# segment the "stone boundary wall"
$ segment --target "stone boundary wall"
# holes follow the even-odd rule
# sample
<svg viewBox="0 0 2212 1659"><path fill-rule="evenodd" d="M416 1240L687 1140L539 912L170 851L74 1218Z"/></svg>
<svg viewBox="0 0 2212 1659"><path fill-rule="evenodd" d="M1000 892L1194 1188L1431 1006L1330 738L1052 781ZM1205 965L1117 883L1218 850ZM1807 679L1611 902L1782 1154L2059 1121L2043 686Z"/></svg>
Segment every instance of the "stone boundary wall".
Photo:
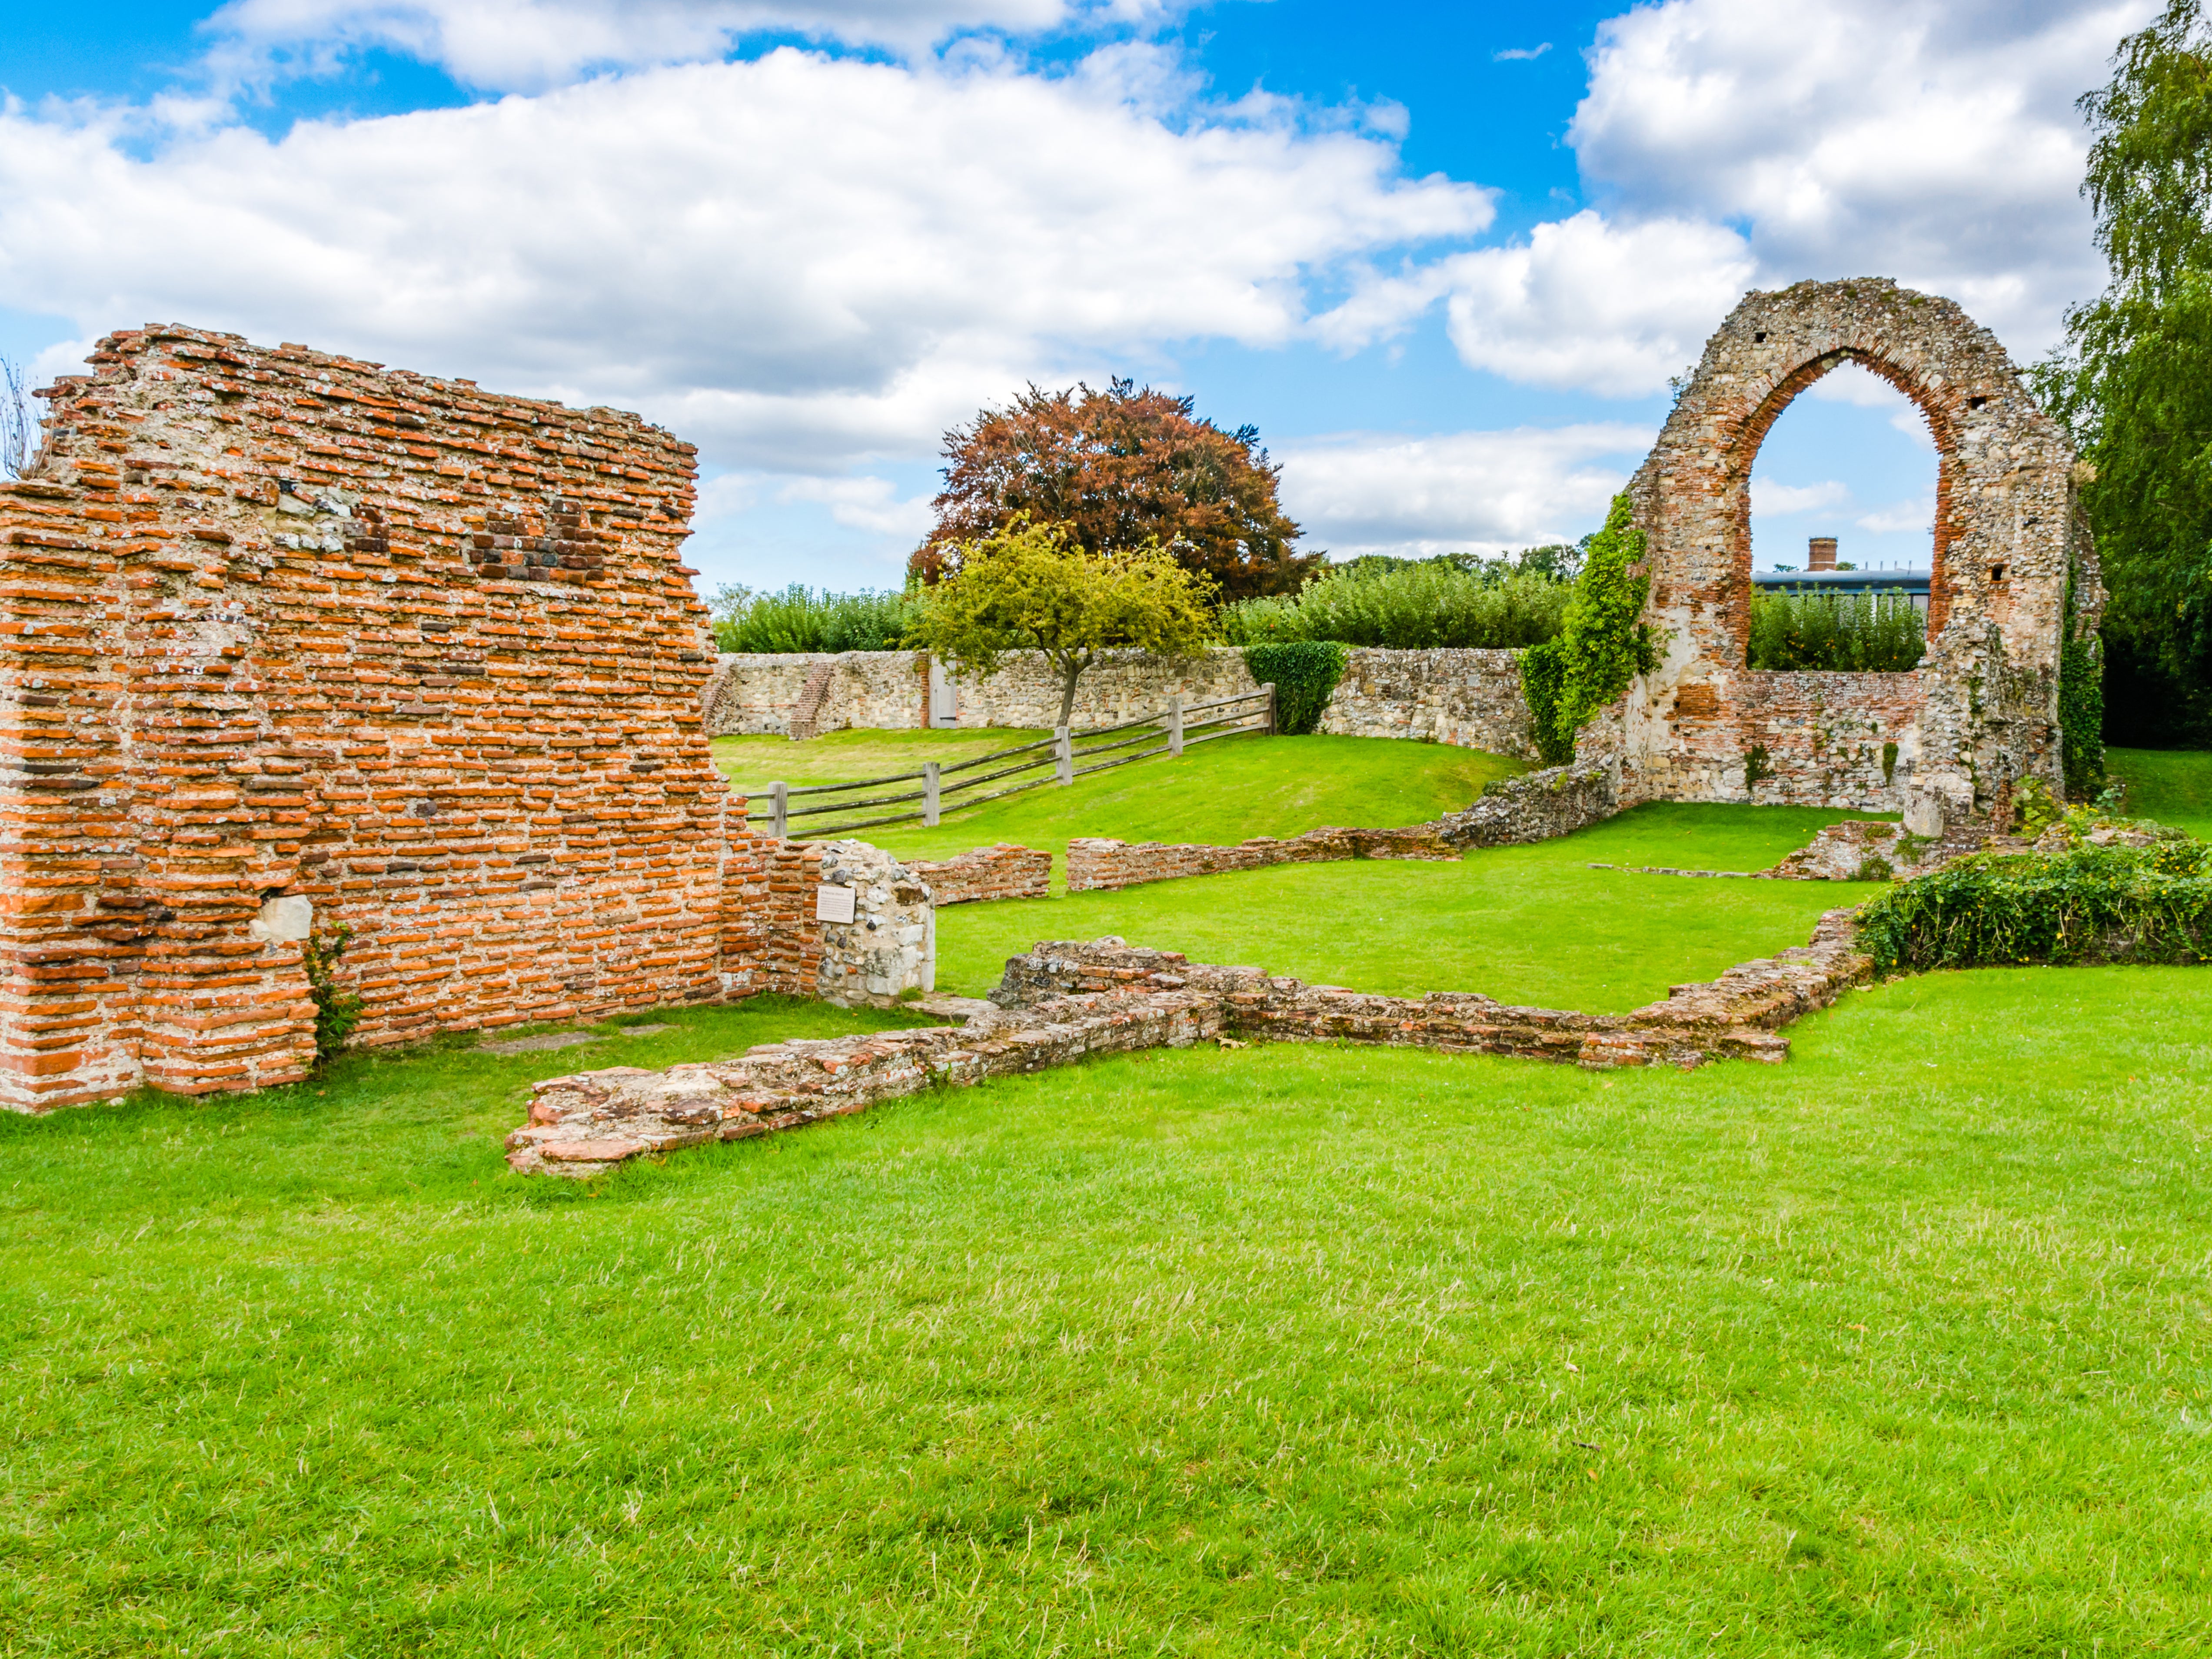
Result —
<svg viewBox="0 0 2212 1659"><path fill-rule="evenodd" d="M1517 651L1360 649L1348 652L1347 667L1316 728L1323 733L1434 741L1527 757L1536 755L1520 689ZM702 698L708 735L790 733L811 714L813 734L843 729L919 729L928 725L927 653L896 652L811 655L722 654ZM1109 653L1080 680L1073 723L1079 728L1109 726L1163 710L1175 694L1195 702L1257 690L1238 649L1221 646L1180 660L1132 651ZM1016 653L998 672L979 682L956 682L960 727L1050 728L1057 720L1060 695L1056 679L1038 653ZM808 710L809 679L820 673L819 700Z"/></svg>
<svg viewBox="0 0 2212 1659"><path fill-rule="evenodd" d="M1316 728L1325 734L1431 741L1532 759L1538 756L1520 680L1518 651L1455 648L1407 649L1357 647L1348 650L1346 669Z"/></svg>
<svg viewBox="0 0 2212 1659"><path fill-rule="evenodd" d="M291 899L356 935L340 971L367 1003L356 1040L374 1044L508 1020L576 1019L720 994L723 975L749 967L720 959L724 836L741 822L703 742L707 617L679 557L694 501L694 447L627 413L568 409L309 350L178 326L111 334L93 353L91 374L61 379L35 476L0 487L0 736L12 761L0 797L0 1104L29 1109L147 1085L191 1094L296 1080L313 1059L313 1020Z"/></svg>
<svg viewBox="0 0 2212 1659"><path fill-rule="evenodd" d="M708 735L789 734L800 714L810 675L821 668L830 672L811 720L814 734L848 729L922 729L928 726L928 657L918 652L854 653L831 655L721 654L702 702ZM1194 702L1256 690L1239 653L1217 647L1186 659L1161 659L1137 650L1109 652L1081 678L1073 719L1078 729L1113 725L1162 709L1174 694ZM1010 653L998 672L981 681L956 682L960 727L1051 728L1057 721L1060 696L1056 678L1038 652Z"/></svg>
<svg viewBox="0 0 2212 1659"><path fill-rule="evenodd" d="M813 713L813 735L842 729L922 729L927 726L928 657L919 652L856 652L840 653L720 653L702 698L706 731L709 736L789 734L805 702L809 679L818 671L827 671L819 702Z"/></svg>
<svg viewBox="0 0 2212 1659"><path fill-rule="evenodd" d="M908 868L927 885L937 907L966 902L1048 897L1052 857L1051 853L1001 842L993 847L973 849L946 860L908 860Z"/></svg>
<svg viewBox="0 0 2212 1659"><path fill-rule="evenodd" d="M991 1077L1034 1072L1090 1055L1239 1037L1372 1044L1524 1056L1604 1069L1664 1063L1687 1068L1729 1056L1778 1064L1789 1052L1779 1028L1870 977L1871 961L1852 946L1849 910L1822 916L1809 945L1737 966L1711 982L1674 988L1664 1001L1617 1017L1509 1006L1481 995L1437 993L1417 1000L1370 995L1268 975L1260 969L1194 965L1178 953L1130 948L1118 939L1043 945L1012 961L991 1002L945 997L920 1006L966 1024L819 1041L794 1040L756 1049L741 1060L682 1065L658 1073L619 1066L538 1082L526 1124L507 1138L507 1163L518 1172L591 1176L640 1156L800 1127L936 1086L975 1085Z"/></svg>
<svg viewBox="0 0 2212 1659"><path fill-rule="evenodd" d="M1235 845L1129 843L1106 838L1071 839L1066 852L1067 892L1118 889L1164 880L1287 864L1352 860L1357 859L1451 860L1460 857L1459 849L1445 842L1431 824L1402 829L1321 828L1289 839L1259 837Z"/></svg>

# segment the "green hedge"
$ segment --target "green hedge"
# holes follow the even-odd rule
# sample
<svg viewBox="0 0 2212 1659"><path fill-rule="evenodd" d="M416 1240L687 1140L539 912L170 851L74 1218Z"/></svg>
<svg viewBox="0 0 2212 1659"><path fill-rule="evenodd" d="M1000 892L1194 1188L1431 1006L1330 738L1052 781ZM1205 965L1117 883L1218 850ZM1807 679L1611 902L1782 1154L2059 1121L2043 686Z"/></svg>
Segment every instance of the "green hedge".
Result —
<svg viewBox="0 0 2212 1659"><path fill-rule="evenodd" d="M1345 646L1333 641L1296 641L1246 646L1242 655L1255 683L1275 684L1278 732L1286 736L1312 733L1346 664L1347 653Z"/></svg>
<svg viewBox="0 0 2212 1659"><path fill-rule="evenodd" d="M749 596L735 613L714 623L719 650L752 653L801 653L899 649L916 615L916 603L902 593L864 591L852 593L815 592L799 583L781 591Z"/></svg>
<svg viewBox="0 0 2212 1659"><path fill-rule="evenodd" d="M1548 573L1463 570L1446 562L1431 562L1390 568L1380 562L1324 570L1293 597L1250 599L1224 607L1221 620L1227 641L1242 647L1292 641L1328 641L1354 646L1404 648L1524 647L1557 635L1571 587Z"/></svg>
<svg viewBox="0 0 2212 1659"><path fill-rule="evenodd" d="M2168 830L2172 838L2146 847L2079 845L2055 854L1976 854L1893 888L1857 912L1857 939L1882 972L2106 960L2166 963L2204 962L2212 942L2212 848Z"/></svg>
<svg viewBox="0 0 2212 1659"><path fill-rule="evenodd" d="M1755 670L1834 672L1905 672L1917 666L1926 652L1925 618L1908 597L1791 592L1753 595L1750 617L1748 666Z"/></svg>

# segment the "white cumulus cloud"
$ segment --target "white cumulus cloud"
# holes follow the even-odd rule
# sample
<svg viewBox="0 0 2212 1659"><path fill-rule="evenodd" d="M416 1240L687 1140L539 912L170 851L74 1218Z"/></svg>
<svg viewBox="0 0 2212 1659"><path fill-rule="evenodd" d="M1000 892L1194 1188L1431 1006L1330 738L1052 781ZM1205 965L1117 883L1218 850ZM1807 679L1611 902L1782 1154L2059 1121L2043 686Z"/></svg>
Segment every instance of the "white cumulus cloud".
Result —
<svg viewBox="0 0 2212 1659"><path fill-rule="evenodd" d="M1636 215L1675 214L1744 226L1765 287L1810 278L1881 274L1954 298L2025 356L2036 355L2055 337L2063 304L2094 292L2103 282L2080 191L2087 137L2073 100L2101 80L2118 39L2156 14L2155 0L2067 4L2047 0L1669 0L1631 10L1600 26L1588 94L1569 131L1586 180L1611 204Z"/></svg>
<svg viewBox="0 0 2212 1659"><path fill-rule="evenodd" d="M1755 474L1750 485L1753 511L1757 514L1793 514L1844 505L1850 501L1850 490L1839 481L1830 480L1801 487L1773 482Z"/></svg>
<svg viewBox="0 0 2212 1659"><path fill-rule="evenodd" d="M1363 433L1281 444L1273 452L1282 466L1280 494L1286 511L1304 526L1306 544L1343 559L1374 551L1417 556L1447 551L1503 552L1577 537L1601 525L1607 506L1656 435L1651 427L1623 422L1592 422L1558 428L1462 432L1417 438Z"/></svg>
<svg viewBox="0 0 2212 1659"><path fill-rule="evenodd" d="M1150 21L1170 9L1152 0L230 0L205 25L215 39L212 65L230 79L256 79L281 69L325 70L349 52L383 48L435 64L466 85L501 90L538 90L590 72L720 58L743 36L775 29L823 40L917 51L963 29L1030 33L1069 25Z"/></svg>
<svg viewBox="0 0 2212 1659"><path fill-rule="evenodd" d="M1354 129L1317 130L1277 101L1180 108L1173 119L1128 95L1136 55L1124 50L1096 77L838 60L786 48L754 61L647 70L530 96L356 122L302 122L277 141L235 125L140 153L130 119L0 111L0 304L69 318L85 338L118 325L178 319L471 377L502 389L640 409L700 441L712 461L736 469L835 473L879 454L927 455L942 429L1034 378L1072 378L1167 341L1205 337L1266 347L1306 328L1308 283L1342 262L1480 228L1492 210L1482 191L1441 179L1405 179L1394 143Z"/></svg>

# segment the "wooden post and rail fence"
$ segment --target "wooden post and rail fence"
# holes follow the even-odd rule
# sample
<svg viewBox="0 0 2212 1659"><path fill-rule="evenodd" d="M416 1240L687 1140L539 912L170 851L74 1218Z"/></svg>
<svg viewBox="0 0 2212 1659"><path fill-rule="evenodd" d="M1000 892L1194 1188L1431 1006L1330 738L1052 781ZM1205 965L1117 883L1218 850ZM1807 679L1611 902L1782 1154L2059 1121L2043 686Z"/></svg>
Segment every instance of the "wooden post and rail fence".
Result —
<svg viewBox="0 0 2212 1659"><path fill-rule="evenodd" d="M916 821L933 829L945 811L963 809L1048 784L1072 785L1075 778L1158 755L1180 757L1188 745L1246 733L1273 735L1277 732L1276 687L1270 683L1251 693L1186 705L1179 695L1170 699L1168 709L1117 725L1079 732L1059 726L1051 737L950 764L926 762L920 769L846 783L791 787L780 781L769 785L768 828L777 839L790 839L797 820L833 818L836 822L805 824L799 839L834 840L860 830ZM857 799L828 799L908 783L919 784L912 790ZM847 814L919 802L914 810L852 820ZM1079 763L1143 743L1155 735L1164 739L1151 747L1087 764ZM973 795L963 793L1012 778L1021 779L988 793ZM1133 732L1110 743L1097 741Z"/></svg>

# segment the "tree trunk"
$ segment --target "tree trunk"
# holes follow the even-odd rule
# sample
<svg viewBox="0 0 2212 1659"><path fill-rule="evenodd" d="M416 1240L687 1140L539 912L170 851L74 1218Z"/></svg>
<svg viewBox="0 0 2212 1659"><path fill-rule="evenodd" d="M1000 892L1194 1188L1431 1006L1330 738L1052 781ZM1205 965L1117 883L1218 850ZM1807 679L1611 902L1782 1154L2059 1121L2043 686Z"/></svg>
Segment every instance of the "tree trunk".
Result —
<svg viewBox="0 0 2212 1659"><path fill-rule="evenodd" d="M1079 676L1087 664L1071 659L1063 670L1062 698L1058 724L1061 728L1072 726L1072 714Z"/></svg>

